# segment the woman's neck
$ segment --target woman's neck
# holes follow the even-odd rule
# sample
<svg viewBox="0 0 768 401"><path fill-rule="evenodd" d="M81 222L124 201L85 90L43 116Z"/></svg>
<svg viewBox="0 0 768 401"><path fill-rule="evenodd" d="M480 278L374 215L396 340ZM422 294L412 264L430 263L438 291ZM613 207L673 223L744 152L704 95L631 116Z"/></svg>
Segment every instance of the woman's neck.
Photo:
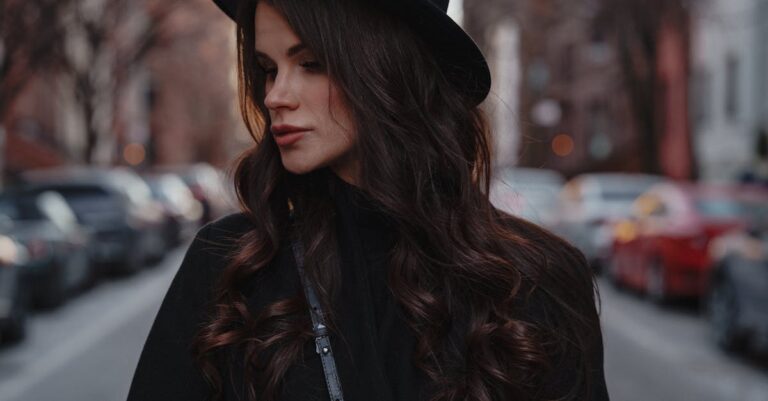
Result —
<svg viewBox="0 0 768 401"><path fill-rule="evenodd" d="M347 164L345 165L341 165L331 166L331 171L338 177L342 180L351 185L357 187L359 186L359 170L356 164Z"/></svg>

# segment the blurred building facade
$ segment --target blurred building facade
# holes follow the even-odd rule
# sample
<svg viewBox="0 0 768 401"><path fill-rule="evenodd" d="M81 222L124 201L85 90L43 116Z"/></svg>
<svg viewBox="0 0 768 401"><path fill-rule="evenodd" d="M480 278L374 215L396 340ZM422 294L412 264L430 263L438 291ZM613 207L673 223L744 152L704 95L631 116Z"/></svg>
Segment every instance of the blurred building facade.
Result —
<svg viewBox="0 0 768 401"><path fill-rule="evenodd" d="M658 170L651 173L660 173L669 177L683 180L696 178L699 174L693 147L689 111L689 80L691 67L690 32L690 16L687 8L683 7L677 8L672 7L661 14L656 34L657 58L655 65L656 83L656 91L654 95L655 113L655 132L641 132L641 135L657 135Z"/></svg>
<svg viewBox="0 0 768 401"><path fill-rule="evenodd" d="M40 167L50 167L65 163L68 159L67 152L63 151L66 146L61 135L60 125L63 121L59 110L56 92L51 89L56 87L56 80L44 75L28 81L25 88L12 105L4 122L4 170L12 172L33 166Z"/></svg>
<svg viewBox="0 0 768 401"><path fill-rule="evenodd" d="M757 154L758 136L768 128L768 38L768 0L713 0L699 4L693 9L692 38L691 115L695 133L695 150L700 166L701 178L707 180L733 180L750 169L759 168L761 156Z"/></svg>
<svg viewBox="0 0 768 401"><path fill-rule="evenodd" d="M176 12L168 22L168 28L173 36L180 38L159 51L154 52L147 63L151 74L150 99L153 106L150 120L151 141L149 145L155 164L181 164L193 161L204 161L223 167L252 142L241 122L236 93L237 80L235 67L236 59L234 25L210 0L199 0L186 5Z"/></svg>
<svg viewBox="0 0 768 401"><path fill-rule="evenodd" d="M493 135L493 153L495 169L517 164L521 132L519 124L520 104L520 86L522 82L522 65L519 56L522 44L519 20L516 17L517 2L506 0L486 0L482 1L464 0L461 4L463 11L461 15L461 25L469 33L486 55L493 78L491 91L483 106L491 124Z"/></svg>
<svg viewBox="0 0 768 401"><path fill-rule="evenodd" d="M521 92L522 114L525 141L522 146L521 165L553 168L570 175L592 170L636 170L640 168L637 152L631 151L638 133L630 112L629 100L621 90L622 78L610 40L609 33L604 27L594 23L597 10L594 4L586 2L558 2L521 1L520 13L523 24L523 51L520 56L524 64L525 82Z"/></svg>
<svg viewBox="0 0 768 401"><path fill-rule="evenodd" d="M600 0L565 1L561 0L465 0L464 26L478 39L494 65L498 54L509 52L509 46L493 40L501 25L513 26L518 39L514 43L518 64L508 63L503 69L512 70L518 92L513 111L518 124L514 142L503 145L516 156L508 159L523 166L553 168L569 176L588 171L619 171L659 173L678 178L691 178L697 175L697 160L693 148L689 113L690 28L685 7L670 7L660 10L648 26L654 43L653 53L645 57L650 73L645 77L652 88L649 98L638 100L631 88L646 85L628 78L626 54L621 54L628 38L618 34L616 27L623 23L618 18L628 18L614 11L622 5ZM505 86L507 79L498 68L494 71L495 85ZM502 126L494 114L498 108L489 100L495 130ZM645 7L640 1L636 6Z"/></svg>

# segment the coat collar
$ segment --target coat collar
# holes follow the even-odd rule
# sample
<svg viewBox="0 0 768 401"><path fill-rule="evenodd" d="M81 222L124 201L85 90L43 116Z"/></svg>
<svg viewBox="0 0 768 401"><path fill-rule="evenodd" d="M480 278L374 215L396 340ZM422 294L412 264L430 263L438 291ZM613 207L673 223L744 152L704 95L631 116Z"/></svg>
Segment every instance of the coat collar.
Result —
<svg viewBox="0 0 768 401"><path fill-rule="evenodd" d="M381 206L362 189L345 181L329 170L328 176L329 192L336 209L339 224L348 231L350 235L359 236L365 251L379 253L390 249L396 237L396 226L393 219L384 212Z"/></svg>
<svg viewBox="0 0 768 401"><path fill-rule="evenodd" d="M339 213L343 215L347 215L354 220L355 224L362 227L373 228L379 228L392 225L392 220L384 212L381 206L362 189L345 181L329 170L328 176L330 197L333 199Z"/></svg>

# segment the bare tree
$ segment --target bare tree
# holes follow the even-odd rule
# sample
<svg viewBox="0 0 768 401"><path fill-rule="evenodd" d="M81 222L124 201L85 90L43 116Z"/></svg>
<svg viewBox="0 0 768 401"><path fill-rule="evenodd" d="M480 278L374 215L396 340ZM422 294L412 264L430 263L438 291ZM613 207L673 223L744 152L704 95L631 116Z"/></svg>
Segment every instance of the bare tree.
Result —
<svg viewBox="0 0 768 401"><path fill-rule="evenodd" d="M149 51L169 40L164 24L181 2L177 0L160 1L156 0L135 1L127 0L101 0L97 1L79 1L72 10L70 30L71 46L67 53L66 72L73 84L76 98L86 127L86 139L82 157L85 162L109 162L110 154L114 148L113 125L116 108L116 100L120 98L123 88L137 65L143 62ZM98 155L107 154L106 159Z"/></svg>
<svg viewBox="0 0 768 401"><path fill-rule="evenodd" d="M4 121L14 101L31 79L42 72L55 70L59 68L63 59L63 37L64 27L62 15L74 0L0 0L0 122Z"/></svg>

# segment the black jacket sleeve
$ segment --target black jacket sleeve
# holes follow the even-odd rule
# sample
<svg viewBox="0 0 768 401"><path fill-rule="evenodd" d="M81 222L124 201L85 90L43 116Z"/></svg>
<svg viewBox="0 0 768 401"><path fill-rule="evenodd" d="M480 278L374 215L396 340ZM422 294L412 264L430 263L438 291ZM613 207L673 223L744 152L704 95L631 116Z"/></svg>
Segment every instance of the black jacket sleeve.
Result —
<svg viewBox="0 0 768 401"><path fill-rule="evenodd" d="M166 401L170 400L201 401L207 399L210 392L209 387L195 363L190 352L191 342L203 322L215 275L208 237L211 230L209 225L201 229L188 249L181 265L172 282L159 310L144 346L129 392L128 401Z"/></svg>
<svg viewBox="0 0 768 401"><path fill-rule="evenodd" d="M543 399L557 399L566 395L577 382L578 377L577 373L581 370L576 353L577 351L573 349L569 349L567 353L558 358L554 374L550 377L550 381L546 384L545 393L548 396ZM585 351L589 352L592 362L592 368L585 374L590 376L592 385L589 396L580 391L577 400L590 401L609 401L609 396L606 384L604 372L604 357L602 336L599 331L593 339L592 348Z"/></svg>
<svg viewBox="0 0 768 401"><path fill-rule="evenodd" d="M517 224L520 235L540 247L541 268L549 273L537 277L536 287L526 305L525 313L529 313L528 320L537 322L546 333L549 341L554 347L547 349L552 369L544 378L541 391L534 399L548 400L563 399L583 401L610 401L604 373L604 346L599 311L599 292L595 291L594 272L581 251L562 239L537 226ZM582 344L576 344L577 332L584 339ZM570 312L566 312L562 304L569 305ZM585 359L591 362L588 367L583 364ZM574 317L573 312L578 313L578 318ZM560 299L556 303L555 296Z"/></svg>

